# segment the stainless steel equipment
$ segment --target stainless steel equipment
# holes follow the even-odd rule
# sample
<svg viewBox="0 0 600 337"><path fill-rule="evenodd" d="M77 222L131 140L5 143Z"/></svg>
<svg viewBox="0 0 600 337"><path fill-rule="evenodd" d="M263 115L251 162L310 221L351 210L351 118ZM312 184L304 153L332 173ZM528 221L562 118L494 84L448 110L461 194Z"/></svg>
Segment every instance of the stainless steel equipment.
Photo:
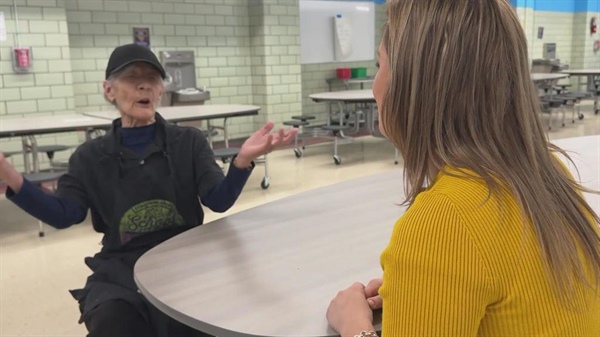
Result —
<svg viewBox="0 0 600 337"><path fill-rule="evenodd" d="M563 70L568 69L568 65L560 62L560 59L557 59L556 56L557 47L556 43L545 43L543 46L543 58L539 59L534 59L532 62L532 73L552 73L559 72Z"/></svg>
<svg viewBox="0 0 600 337"><path fill-rule="evenodd" d="M210 92L204 88L198 88L196 82L195 57L193 51L160 51L160 58L166 72L170 78L171 82L166 88L161 101L163 106L194 105L203 105L205 101L210 100Z"/></svg>
<svg viewBox="0 0 600 337"><path fill-rule="evenodd" d="M543 46L543 58L546 59L556 59L556 43L544 43Z"/></svg>

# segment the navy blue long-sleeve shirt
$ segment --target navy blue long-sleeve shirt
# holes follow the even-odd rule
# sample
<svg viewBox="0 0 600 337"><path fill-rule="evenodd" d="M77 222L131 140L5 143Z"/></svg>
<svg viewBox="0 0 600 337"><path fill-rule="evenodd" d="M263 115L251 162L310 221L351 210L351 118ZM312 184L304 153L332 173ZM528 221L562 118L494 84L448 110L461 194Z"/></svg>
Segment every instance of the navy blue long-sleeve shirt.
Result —
<svg viewBox="0 0 600 337"><path fill-rule="evenodd" d="M66 228L85 219L87 213L87 209L74 200L59 197L53 194L48 194L24 178L23 186L18 194L8 187L6 193L7 198L31 215L56 228ZM205 196L200 199L204 205L215 212L223 212L229 209L237 199L251 173L251 170L237 168L233 165L230 165L229 171L223 180ZM120 128L121 144L139 155L155 140L156 123L148 126L135 128Z"/></svg>

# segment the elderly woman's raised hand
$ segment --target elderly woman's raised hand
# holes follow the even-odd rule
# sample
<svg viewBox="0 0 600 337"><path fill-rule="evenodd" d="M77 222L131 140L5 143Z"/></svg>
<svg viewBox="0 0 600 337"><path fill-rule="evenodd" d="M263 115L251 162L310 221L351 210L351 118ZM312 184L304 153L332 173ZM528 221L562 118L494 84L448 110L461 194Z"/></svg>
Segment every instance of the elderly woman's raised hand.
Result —
<svg viewBox="0 0 600 337"><path fill-rule="evenodd" d="M236 166L241 167L249 167L252 161L259 157L269 153L278 147L291 143L298 131L297 129L284 130L283 128L279 129L278 133L271 133L274 127L274 122L267 122L263 127L247 139L242 146L235 162Z"/></svg>

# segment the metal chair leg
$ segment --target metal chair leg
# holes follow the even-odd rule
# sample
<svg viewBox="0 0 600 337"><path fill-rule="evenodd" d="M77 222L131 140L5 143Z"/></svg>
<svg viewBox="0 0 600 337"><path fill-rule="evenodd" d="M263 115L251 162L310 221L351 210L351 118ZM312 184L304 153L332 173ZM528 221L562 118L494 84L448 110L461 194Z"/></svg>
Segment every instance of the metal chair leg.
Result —
<svg viewBox="0 0 600 337"><path fill-rule="evenodd" d="M264 175L263 179L261 183L261 188L263 189L267 189L270 185L270 177L268 169L268 155L265 155L264 158L263 162L264 166Z"/></svg>
<svg viewBox="0 0 600 337"><path fill-rule="evenodd" d="M334 162L336 165L340 165L341 163L341 159L338 155L338 132L334 132L334 157L333 155Z"/></svg>
<svg viewBox="0 0 600 337"><path fill-rule="evenodd" d="M338 139L337 134L334 134L334 156L337 156L338 154L338 141L337 141Z"/></svg>
<svg viewBox="0 0 600 337"><path fill-rule="evenodd" d="M44 237L45 235L44 227L43 226L43 222L39 220L38 221L39 230L38 235L40 237Z"/></svg>

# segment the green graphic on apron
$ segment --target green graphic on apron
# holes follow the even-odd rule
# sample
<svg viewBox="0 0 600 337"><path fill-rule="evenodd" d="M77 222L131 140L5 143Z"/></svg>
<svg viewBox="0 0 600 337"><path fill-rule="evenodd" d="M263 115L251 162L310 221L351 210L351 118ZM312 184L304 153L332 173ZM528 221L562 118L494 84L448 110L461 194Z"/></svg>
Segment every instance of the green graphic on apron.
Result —
<svg viewBox="0 0 600 337"><path fill-rule="evenodd" d="M121 241L124 243L128 242L130 239L140 234L156 231L169 227L184 225L184 220L177 210L174 204L165 200L149 200L136 205L128 210L121 219L120 224Z"/></svg>

